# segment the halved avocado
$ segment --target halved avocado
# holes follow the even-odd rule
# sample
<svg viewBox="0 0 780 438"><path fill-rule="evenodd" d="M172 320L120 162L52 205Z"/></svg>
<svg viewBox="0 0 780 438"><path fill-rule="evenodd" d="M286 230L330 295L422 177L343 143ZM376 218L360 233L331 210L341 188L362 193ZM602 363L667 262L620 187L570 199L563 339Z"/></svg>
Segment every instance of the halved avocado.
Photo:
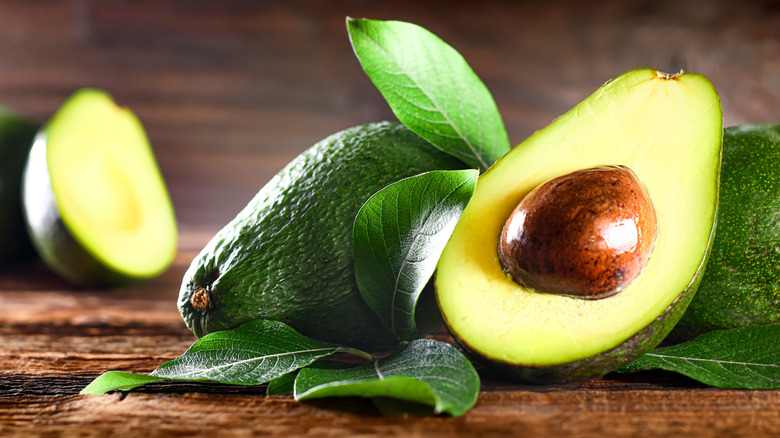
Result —
<svg viewBox="0 0 780 438"><path fill-rule="evenodd" d="M35 253L26 228L22 211L21 194L22 173L34 137L38 129L36 124L18 115L7 109L0 107L0 264L13 263L28 259Z"/></svg>
<svg viewBox="0 0 780 438"><path fill-rule="evenodd" d="M633 70L604 85L594 94L513 149L480 177L475 193L458 224L438 264L435 280L438 305L452 335L468 350L500 370L524 380L543 383L577 380L604 374L654 348L671 330L693 296L706 262L714 231L717 207L722 136L722 115L719 99L711 84L702 76L690 73L670 75L647 69ZM519 284L502 268L497 250L503 225L520 201L535 188L556 177L599 166L626 166L634 172L645 188L654 206L657 222L655 246L641 273L618 293L603 299L587 299L532 290Z"/></svg>
<svg viewBox="0 0 780 438"><path fill-rule="evenodd" d="M36 136L26 167L23 184L23 200L26 219L35 246L44 261L56 272L77 284L96 286L120 285L154 277L166 269L175 257L177 242L177 227L171 200L142 125L130 110L116 105L107 93L93 89L83 89L73 94Z"/></svg>

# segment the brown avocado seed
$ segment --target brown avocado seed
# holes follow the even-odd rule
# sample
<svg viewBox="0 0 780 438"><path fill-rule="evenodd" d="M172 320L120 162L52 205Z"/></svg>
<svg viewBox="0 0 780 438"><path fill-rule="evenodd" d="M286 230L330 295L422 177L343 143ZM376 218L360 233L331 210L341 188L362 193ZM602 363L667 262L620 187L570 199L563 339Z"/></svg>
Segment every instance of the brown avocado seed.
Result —
<svg viewBox="0 0 780 438"><path fill-rule="evenodd" d="M499 243L498 253L501 266L520 285L541 292L571 296L587 299L599 299L611 296L621 291L639 275L645 266L653 249L657 232L655 212L650 197L633 171L625 166L602 166L571 173L551 180L538 186L522 199L504 225Z"/></svg>

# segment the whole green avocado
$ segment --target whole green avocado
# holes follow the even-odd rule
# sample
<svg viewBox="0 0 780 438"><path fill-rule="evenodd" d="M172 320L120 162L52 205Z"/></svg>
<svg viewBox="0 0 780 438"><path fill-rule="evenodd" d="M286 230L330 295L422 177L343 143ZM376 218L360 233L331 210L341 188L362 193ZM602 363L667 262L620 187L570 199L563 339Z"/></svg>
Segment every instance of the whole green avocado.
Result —
<svg viewBox="0 0 780 438"><path fill-rule="evenodd" d="M780 322L780 174L778 170L780 159L780 125L749 124L725 128L724 135L721 180L720 208L717 231L709 261L698 291L673 333L673 337L680 339L688 338L713 330L746 327Z"/></svg>
<svg viewBox="0 0 780 438"><path fill-rule="evenodd" d="M354 278L352 232L354 218L362 205L373 194L387 185L409 176L432 170L462 169L466 167L462 162L442 152L401 124L388 122L379 122L350 128L332 135L303 152L268 182L245 208L213 238L194 260L184 277L178 303L179 309L188 327L198 336L235 327L250 320L261 318L282 321L305 335L321 340L364 349L380 348L398 341L391 330L384 326L363 300Z"/></svg>

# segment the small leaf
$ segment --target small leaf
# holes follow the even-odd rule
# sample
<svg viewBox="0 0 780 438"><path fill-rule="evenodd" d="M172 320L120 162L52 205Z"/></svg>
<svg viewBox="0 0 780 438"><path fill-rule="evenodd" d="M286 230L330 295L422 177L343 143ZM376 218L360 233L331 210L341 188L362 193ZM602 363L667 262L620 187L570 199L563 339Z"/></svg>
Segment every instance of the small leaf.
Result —
<svg viewBox="0 0 780 438"><path fill-rule="evenodd" d="M399 120L413 131L442 150L483 171L511 149L508 137L498 109L489 91L458 52L435 35L421 27L410 23L395 21L383 21L347 18L347 25L352 46L364 70L384 97Z"/></svg>
<svg viewBox="0 0 780 438"><path fill-rule="evenodd" d="M291 394L294 389L294 381L297 375L297 370L283 375L276 378L268 382L268 385L266 389L266 395L272 395Z"/></svg>
<svg viewBox="0 0 780 438"><path fill-rule="evenodd" d="M151 373L155 376L191 380L207 380L240 385L257 385L307 365L319 358L334 353L338 348L307 338L281 322L260 319L248 322L232 330L215 332L201 338L181 356L163 364Z"/></svg>
<svg viewBox="0 0 780 438"><path fill-rule="evenodd" d="M364 204L358 213L353 226L354 253L356 280L363 298L379 317L382 322L394 331L401 340L410 340L416 334L415 309L420 293L433 274L438 260L463 210L468 203L474 191L478 174L477 170L461 170L457 171L434 171L407 178L386 187L375 194Z"/></svg>
<svg viewBox="0 0 780 438"><path fill-rule="evenodd" d="M677 345L656 349L617 371L621 373L626 373L657 369L661 369L679 373L711 386L723 388L763 389L780 388L780 323L754 327L714 331L700 336L690 341Z"/></svg>
<svg viewBox="0 0 780 438"><path fill-rule="evenodd" d="M212 381L235 385L257 385L265 383L310 364L320 358L339 351L339 347L329 345L307 338L281 322L266 320L253 320L234 329L211 333L196 341L187 351L177 358L162 364L149 375L117 372L109 372L99 377L84 389L82 393L99 394L114 390L128 390L146 383L163 380L202 381Z"/></svg>
<svg viewBox="0 0 780 438"><path fill-rule="evenodd" d="M389 356L360 366L346 365L339 369L321 368L316 364L300 371L295 381L295 398L301 400L337 396L380 397L390 397L433 406L435 413L448 413L454 416L462 415L476 403L480 385L479 376L470 361L456 348L450 344L430 339L417 339Z"/></svg>
<svg viewBox="0 0 780 438"><path fill-rule="evenodd" d="M99 395L114 390L119 390L126 391L145 384L158 381L167 380L167 379L144 374L116 371L110 371L103 374L94 380L87 386L81 390L80 394L92 394Z"/></svg>

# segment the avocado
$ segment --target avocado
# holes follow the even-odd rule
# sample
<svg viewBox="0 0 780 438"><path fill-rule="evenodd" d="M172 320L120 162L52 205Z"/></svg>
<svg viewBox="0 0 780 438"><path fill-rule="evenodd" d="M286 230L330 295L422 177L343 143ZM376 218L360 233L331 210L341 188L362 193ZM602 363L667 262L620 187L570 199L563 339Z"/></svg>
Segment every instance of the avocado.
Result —
<svg viewBox="0 0 780 438"><path fill-rule="evenodd" d="M21 186L23 169L34 137L38 129L38 125L0 106L0 264L14 263L29 259L35 254L34 249L26 228L22 211L21 194Z"/></svg>
<svg viewBox="0 0 780 438"><path fill-rule="evenodd" d="M70 281L82 286L110 286L126 284L154 277L166 269L174 258L177 247L177 227L172 203L143 127L137 117L128 109L116 105L107 93L94 89L81 89L67 99L55 114L36 135L25 170L23 182L23 202L26 221L38 253L50 268Z"/></svg>
<svg viewBox="0 0 780 438"><path fill-rule="evenodd" d="M747 327L766 324L780 323L780 173L777 166L780 161L780 124L768 125L743 125L726 128L724 133L719 222L709 262L697 293L673 333L675 338L689 338L711 330Z"/></svg>
<svg viewBox="0 0 780 438"><path fill-rule="evenodd" d="M678 321L693 296L705 266L715 228L722 136L722 112L717 94L706 78L692 73L666 74L649 69L632 70L605 84L591 96L511 150L480 177L476 189L440 259L435 273L436 297L450 334L464 347L492 369L516 379L539 383L574 381L608 373L656 346ZM640 245L641 220L655 222L645 248L629 260L640 265L634 279L626 284L611 283L579 294L571 288L586 275L570 277L561 254L532 269L536 277L555 274L562 289L551 288L544 282L525 287L512 276L511 267L502 265L499 255L503 230L511 235L516 227L531 229L534 221L548 237L564 231L573 237L561 243L541 243L540 255L547 257L562 251L588 261L577 241L599 246L613 238L625 242L614 247ZM525 198L538 196L537 188L552 195L542 205L569 219L558 220L554 214L534 219L525 212L514 218L513 213ZM636 185L627 178L622 182L601 174L602 182L582 183L576 181L590 170L630 169L648 194L631 194ZM573 269L588 275L590 265L604 273L593 278L622 277L629 262L619 262L611 272L607 255ZM566 228L589 230L604 220L612 224L605 233L577 237ZM597 192L600 185L614 183L620 190L606 194L604 209L584 199L601 199ZM539 187L573 177L574 193ZM635 205L620 213L624 201L635 197ZM518 238L542 239L536 231ZM644 219L628 214L642 209Z"/></svg>
<svg viewBox="0 0 780 438"><path fill-rule="evenodd" d="M366 349L381 348L395 343L397 339L364 302L354 278L352 233L353 223L359 209L370 196L384 187L401 179L427 171L466 168L462 162L442 152L399 123L381 122L353 127L327 137L298 156L267 183L243 210L214 237L193 261L184 277L179 296L179 308L187 325L197 336L234 327L252 319L265 318L284 322L303 334L324 341Z"/></svg>

